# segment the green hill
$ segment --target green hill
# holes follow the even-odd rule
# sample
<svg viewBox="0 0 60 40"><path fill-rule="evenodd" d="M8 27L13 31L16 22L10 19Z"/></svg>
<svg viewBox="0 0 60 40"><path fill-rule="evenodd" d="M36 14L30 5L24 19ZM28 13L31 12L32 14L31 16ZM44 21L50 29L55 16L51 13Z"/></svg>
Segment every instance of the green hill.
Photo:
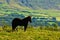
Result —
<svg viewBox="0 0 60 40"><path fill-rule="evenodd" d="M39 24L40 25L39 19L40 20L40 18L47 18L47 20L49 19L50 21L54 17L56 18L56 21L60 21L59 17L60 18L60 10L59 10L59 6L58 5L60 5L59 3L60 3L60 1L58 0L56 1L56 0L0 0L0 24L2 20L8 21L10 24L12 20L11 19L16 17L21 18L21 15L26 17L26 16L29 16L29 15L32 16L32 18L36 18L38 20L39 23L36 22L36 24ZM10 20L8 20L9 18ZM16 16L17 15L17 16ZM18 15L19 15L19 16ZM49 18L50 18L50 19Z"/></svg>
<svg viewBox="0 0 60 40"><path fill-rule="evenodd" d="M43 9L55 9L60 10L60 0L0 0L0 4L3 4L1 3L6 4L7 4L11 7L22 8L23 9L27 8L30 9L28 8L33 9L38 9L36 10Z"/></svg>

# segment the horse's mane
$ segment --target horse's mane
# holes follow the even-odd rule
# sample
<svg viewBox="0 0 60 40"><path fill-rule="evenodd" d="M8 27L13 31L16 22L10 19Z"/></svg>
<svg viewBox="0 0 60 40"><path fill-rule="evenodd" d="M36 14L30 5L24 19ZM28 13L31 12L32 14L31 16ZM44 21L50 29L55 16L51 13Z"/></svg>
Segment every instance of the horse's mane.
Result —
<svg viewBox="0 0 60 40"><path fill-rule="evenodd" d="M27 16L29 17L25 17L24 19L21 20L24 20L30 18L31 18L31 16Z"/></svg>
<svg viewBox="0 0 60 40"><path fill-rule="evenodd" d="M29 16L22 19L20 18L16 18L13 20L22 20L20 21L25 20L27 20L31 18L31 16Z"/></svg>

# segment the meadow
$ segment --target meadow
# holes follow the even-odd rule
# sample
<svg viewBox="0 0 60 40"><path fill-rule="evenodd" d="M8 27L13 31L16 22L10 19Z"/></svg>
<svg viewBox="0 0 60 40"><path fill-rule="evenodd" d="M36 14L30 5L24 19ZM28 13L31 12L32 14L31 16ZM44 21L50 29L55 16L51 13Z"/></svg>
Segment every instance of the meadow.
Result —
<svg viewBox="0 0 60 40"><path fill-rule="evenodd" d="M16 31L12 32L11 26L0 26L0 40L60 40L60 27L59 26L56 26L56 25L53 27L53 26L38 26L38 27L34 27L34 26L28 26L27 30L26 30L26 32L24 32L24 29L23 29L24 27L21 27L19 26L17 27L18 30L16 30ZM43 18L56 17L56 21L60 21L59 17L60 18L60 10L56 10L52 8L52 9L47 9L46 11L45 9L42 9L38 7L41 4L41 2L38 2L39 5L37 5L36 9L38 9L38 10L33 10L32 9L25 6L23 6L19 4L16 4L16 2L11 0L12 2L11 2L11 5L9 3L3 3L1 4L1 2L0 2L0 24L6 25L5 23L6 20L7 24L10 23L12 21L12 18L18 17L18 15L20 15L19 18L20 18L21 14L24 16L29 16L29 15L32 16L32 19L34 16L35 18L40 18L40 17L43 17ZM40 6L40 7L42 6L42 8L44 8L45 6L43 6L45 4L46 5L46 3L48 4L51 4L46 2L44 3L44 1L42 1L43 2L43 5ZM59 7L59 4L60 2L55 0L53 2L57 2L58 4L56 4L57 7ZM32 6L34 8L36 7L34 5L36 5L37 3L33 4L33 2L31 0ZM54 7L54 5L51 6ZM2 0L0 0L0 1L2 1ZM24 1L24 2L26 2ZM31 4L30 5L31 6ZM47 5L49 7L49 6ZM13 15L13 14L15 14ZM17 15L17 14L19 14ZM41 1L41 0L40 0ZM46 0L45 0L46 1ZM27 2L28 3L28 2ZM28 5L27 5L28 6ZM57 5L58 5L58 6ZM16 16L17 15L17 16ZM36 22L37 23L37 22Z"/></svg>
<svg viewBox="0 0 60 40"><path fill-rule="evenodd" d="M0 27L0 40L60 40L60 27L45 27L37 26L39 27L28 26L27 30L26 31L25 33L23 29L25 27L22 27L18 26L17 29L19 29L13 32L11 31L11 27L5 26L4 27Z"/></svg>
<svg viewBox="0 0 60 40"><path fill-rule="evenodd" d="M28 26L28 27L25 33L23 28L25 27L18 27L20 26L16 27L19 29L13 32L12 31L10 26L3 26L1 27L0 28L0 40L60 40L60 27L55 27L57 26L53 27L49 26L43 26L45 27L41 26L43 27L39 26L38 27ZM0 13L0 17L4 17L3 16L5 17L12 18L15 16L12 17L12 16L8 16L10 13L12 15L12 13L15 15L15 13L19 15L19 14L23 14L25 16L31 15L33 17L39 17L37 18L42 17L48 17L46 18L52 17L56 17L57 21L60 21L59 17L60 19L60 10L42 10L44 9L38 10L31 10L25 11L21 9L11 8L6 4L1 5L0 3L0 10L1 8ZM8 21L9 23L10 18ZM4 21L3 24L5 24ZM17 6L17 5L16 4L16 6ZM22 8L23 8L23 7L22 6ZM25 7L24 6L24 8L25 8ZM26 10L27 10L27 9L26 8Z"/></svg>

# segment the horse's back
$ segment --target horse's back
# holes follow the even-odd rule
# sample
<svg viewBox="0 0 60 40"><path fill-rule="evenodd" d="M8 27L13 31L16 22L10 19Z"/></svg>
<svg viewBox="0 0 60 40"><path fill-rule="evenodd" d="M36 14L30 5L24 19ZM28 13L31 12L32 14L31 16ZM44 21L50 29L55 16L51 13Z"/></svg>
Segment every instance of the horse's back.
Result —
<svg viewBox="0 0 60 40"><path fill-rule="evenodd" d="M16 19L13 19L13 21L20 21L22 20L18 18L14 18Z"/></svg>
<svg viewBox="0 0 60 40"><path fill-rule="evenodd" d="M16 19L13 19L12 23L18 23L22 21L22 20L18 18L14 18Z"/></svg>

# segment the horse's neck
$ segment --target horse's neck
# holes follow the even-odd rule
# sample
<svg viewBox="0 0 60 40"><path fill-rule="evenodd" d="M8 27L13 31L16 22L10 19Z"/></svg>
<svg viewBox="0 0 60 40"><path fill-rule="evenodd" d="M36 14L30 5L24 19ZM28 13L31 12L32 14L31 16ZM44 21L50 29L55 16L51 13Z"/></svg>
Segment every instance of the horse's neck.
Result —
<svg viewBox="0 0 60 40"><path fill-rule="evenodd" d="M25 19L21 19L26 22L27 21L28 23L28 18L23 18Z"/></svg>

